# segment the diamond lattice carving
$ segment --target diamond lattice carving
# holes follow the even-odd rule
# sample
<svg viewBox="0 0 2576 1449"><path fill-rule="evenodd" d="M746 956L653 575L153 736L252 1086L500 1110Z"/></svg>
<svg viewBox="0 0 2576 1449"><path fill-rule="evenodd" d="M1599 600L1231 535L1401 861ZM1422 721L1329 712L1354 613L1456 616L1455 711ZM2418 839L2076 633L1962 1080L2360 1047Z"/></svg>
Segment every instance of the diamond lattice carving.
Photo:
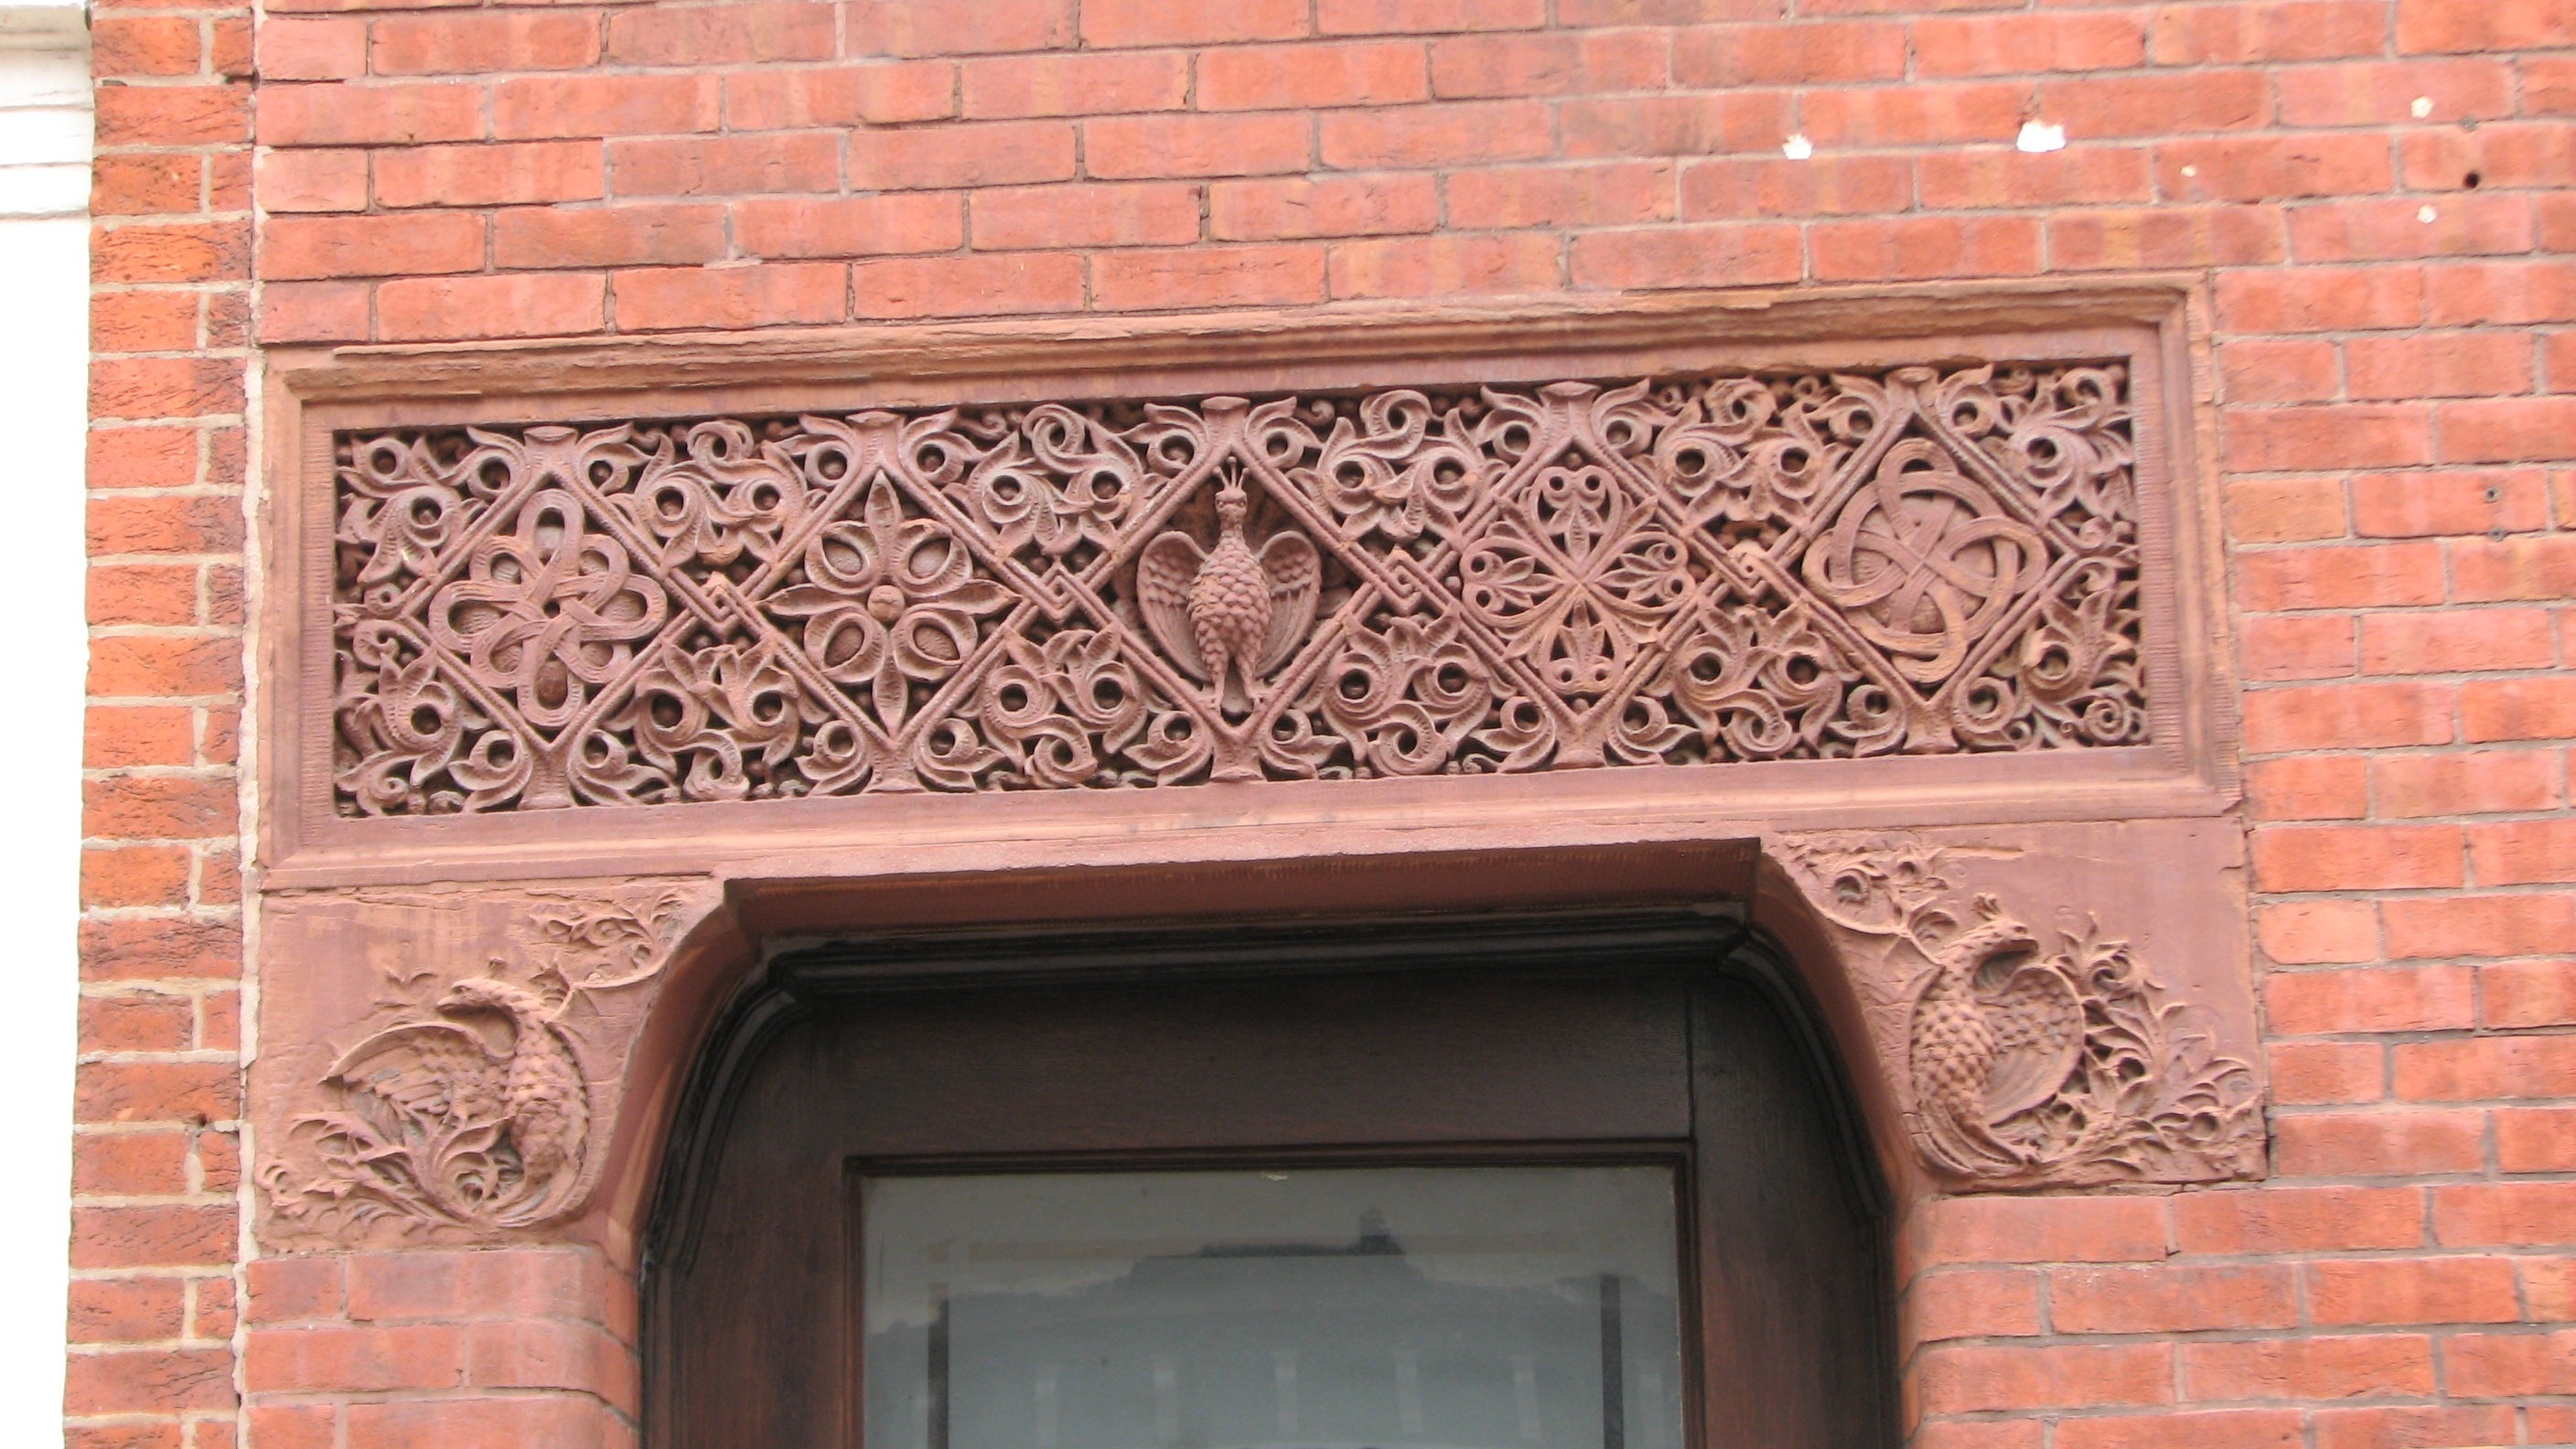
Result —
<svg viewBox="0 0 2576 1449"><path fill-rule="evenodd" d="M2104 363L1773 373L1374 393L340 434L337 443L335 776L342 815L418 814L927 790L1055 789L2124 746L2146 741L2132 415L2124 367Z"/></svg>

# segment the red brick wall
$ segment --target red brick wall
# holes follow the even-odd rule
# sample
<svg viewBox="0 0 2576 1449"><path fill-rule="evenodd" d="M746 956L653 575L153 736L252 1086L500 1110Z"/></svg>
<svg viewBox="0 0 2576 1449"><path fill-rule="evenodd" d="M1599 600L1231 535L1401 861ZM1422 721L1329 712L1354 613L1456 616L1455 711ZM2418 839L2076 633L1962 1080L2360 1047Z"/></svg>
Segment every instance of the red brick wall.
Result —
<svg viewBox="0 0 2576 1449"><path fill-rule="evenodd" d="M2387 1446L2576 1442L2576 815L2567 811L2576 671L2576 6L2565 0L2305 0L2094 6L2050 0L1537 0L937 0L516 7L297 0L271 5L253 45L244 11L101 0L87 951L70 1412L79 1449L232 1443L238 921L234 799L246 342L402 341L1498 294L1692 287L2189 271L2204 280L2237 634L2279 1175L2264 1186L2161 1196L1948 1200L1904 1229L1909 1404L1924 1445L2020 1449L2163 1445ZM265 1264L248 1277L255 1446L625 1442L633 1399L626 1295L593 1261L548 1257L564 1296L501 1308L457 1277L489 1267L435 1256ZM2021 155L2012 138L2030 116L2066 127L2065 151Z"/></svg>
<svg viewBox="0 0 2576 1449"><path fill-rule="evenodd" d="M83 864L81 1060L77 1093L67 1404L70 1449L217 1449L234 1441L241 938L235 764L241 677L245 367L251 306L250 23L247 8L163 9L103 2L93 21L98 76L93 252L88 617L92 625Z"/></svg>

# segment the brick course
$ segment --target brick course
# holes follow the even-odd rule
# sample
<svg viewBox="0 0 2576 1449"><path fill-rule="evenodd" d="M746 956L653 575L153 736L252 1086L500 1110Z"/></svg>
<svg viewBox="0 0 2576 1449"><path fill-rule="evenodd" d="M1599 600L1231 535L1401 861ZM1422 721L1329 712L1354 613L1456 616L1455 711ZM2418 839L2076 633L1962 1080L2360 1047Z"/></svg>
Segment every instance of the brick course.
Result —
<svg viewBox="0 0 2576 1449"><path fill-rule="evenodd" d="M68 1443L76 1448L234 1444L240 1009L236 728L240 705L245 389L251 270L249 12L230 8L102 7L93 55L102 82L94 196L90 545L91 706L85 753L81 1048L76 1104ZM335 204L346 198L320 170L280 175L280 189Z"/></svg>
<svg viewBox="0 0 2576 1449"><path fill-rule="evenodd" d="M609 1266L577 1251L237 1260L240 944L235 742L241 701L246 365L259 343L398 342L1570 292L1600 299L1661 288L2187 272L2206 294L2208 488L2224 507L2278 1173L2262 1185L2162 1195L1934 1200L1899 1227L1909 1426L1922 1446L2306 1445L2318 1448L2576 1441L2576 672L2576 142L2576 7L2559 0L2204 0L2156 5L1824 0L875 0L572 7L298 0L246 7L110 0L100 6L91 450L92 657L69 1424L75 1449L631 1443L636 1399L632 1295ZM2065 152L2012 149L2031 118L2067 127Z"/></svg>

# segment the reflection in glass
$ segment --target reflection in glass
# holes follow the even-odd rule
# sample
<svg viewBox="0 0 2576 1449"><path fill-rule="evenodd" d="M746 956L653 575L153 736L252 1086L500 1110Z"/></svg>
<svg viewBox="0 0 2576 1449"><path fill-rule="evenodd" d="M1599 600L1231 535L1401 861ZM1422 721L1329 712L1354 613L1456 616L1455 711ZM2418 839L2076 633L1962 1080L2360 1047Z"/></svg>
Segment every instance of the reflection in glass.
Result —
<svg viewBox="0 0 2576 1449"><path fill-rule="evenodd" d="M1078 1173L868 1178L864 1183L866 1449L1682 1449L1674 1176L1660 1166Z"/></svg>

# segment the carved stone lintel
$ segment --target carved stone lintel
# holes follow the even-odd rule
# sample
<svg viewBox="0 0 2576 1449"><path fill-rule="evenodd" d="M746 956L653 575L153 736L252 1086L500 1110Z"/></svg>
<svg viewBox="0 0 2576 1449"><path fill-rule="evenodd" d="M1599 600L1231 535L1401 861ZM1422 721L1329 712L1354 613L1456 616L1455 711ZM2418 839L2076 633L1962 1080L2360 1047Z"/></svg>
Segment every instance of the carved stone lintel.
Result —
<svg viewBox="0 0 2576 1449"><path fill-rule="evenodd" d="M702 913L701 890L648 883L590 895L539 891L473 898L425 893L342 902L321 930L372 954L380 989L357 1028L317 1057L308 1047L293 1107L267 1141L255 1176L270 1204L273 1226L289 1236L477 1235L556 1223L581 1211L596 1186L628 1055L680 934ZM426 929L406 940L377 926L382 917L487 916L506 912L499 933ZM482 954L437 949L461 935L486 948ZM305 923L290 906L288 931Z"/></svg>
<svg viewBox="0 0 2576 1449"><path fill-rule="evenodd" d="M1788 840L1773 847L1819 912L1851 949L1866 1009L1879 1019L1911 1135L1926 1165L1954 1184L1993 1188L2121 1182L2190 1182L2242 1176L2261 1170L2265 1142L2258 1078L2247 1062L2219 1052L2211 1022L2197 1005L2173 999L2166 983L2087 912L2077 925L2042 933L1993 893L1965 893L1953 882L1958 853L1909 835Z"/></svg>
<svg viewBox="0 0 2576 1449"><path fill-rule="evenodd" d="M2134 406L2122 362L1987 364L1757 372L1339 395L1112 402L340 433L336 441L332 790L339 815L443 814L907 791L1062 789L2135 746L2149 737Z"/></svg>

